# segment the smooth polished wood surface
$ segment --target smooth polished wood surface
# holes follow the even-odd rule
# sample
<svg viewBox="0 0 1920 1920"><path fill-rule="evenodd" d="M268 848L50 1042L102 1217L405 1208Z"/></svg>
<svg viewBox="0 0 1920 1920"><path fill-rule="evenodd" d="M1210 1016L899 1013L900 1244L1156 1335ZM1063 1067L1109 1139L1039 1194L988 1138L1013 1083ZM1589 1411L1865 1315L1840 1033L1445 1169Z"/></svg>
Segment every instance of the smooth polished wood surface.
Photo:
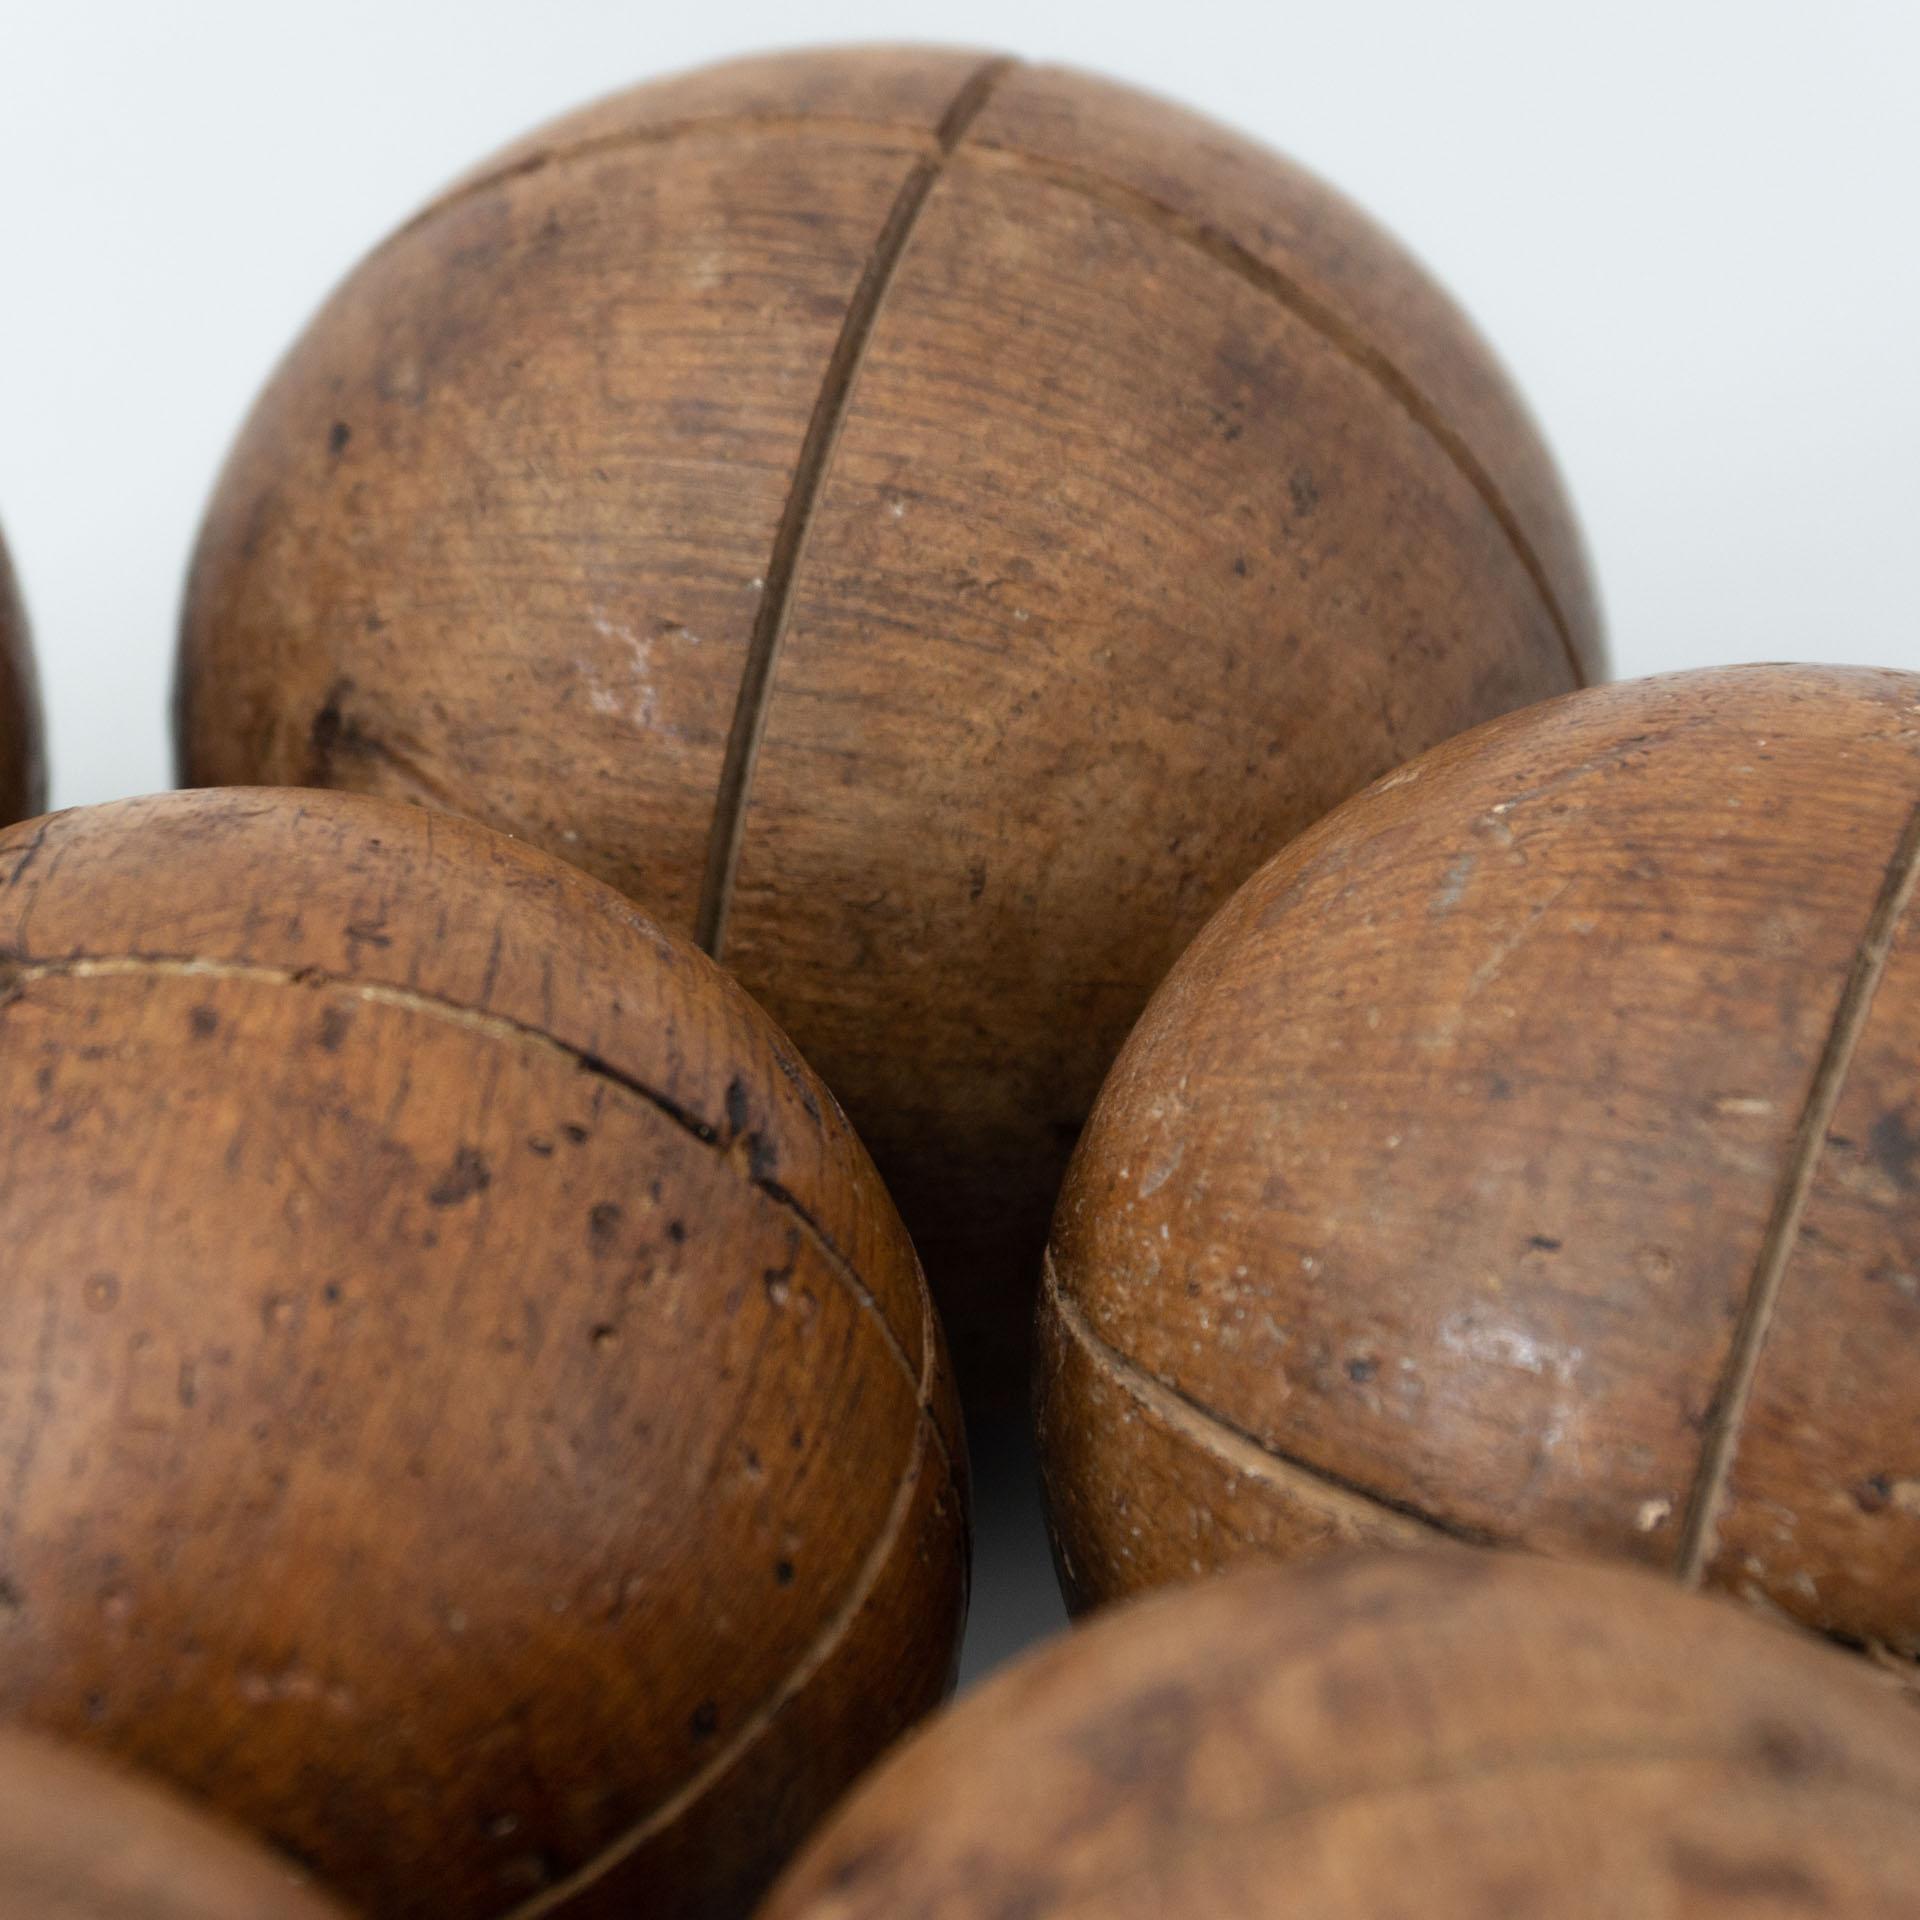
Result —
<svg viewBox="0 0 1920 1920"><path fill-rule="evenodd" d="M1343 1541L1456 1536L1566 1552L1616 1554L1745 1595L1833 1634L1920 1653L1920 1149L1920 975L1910 901L1920 849L1920 676L1784 666L1684 674L1584 693L1493 724L1389 776L1267 865L1212 922L1157 995L1103 1092L1060 1203L1042 1319L1042 1447L1061 1565L1082 1606L1259 1553L1311 1554Z"/></svg>
<svg viewBox="0 0 1920 1920"><path fill-rule="evenodd" d="M760 1920L1185 1920L1760 1920L1761 1916L1904 1920L1920 1907L1920 1746L1911 1705L1857 1660L1642 1574L1455 1549L1242 1573L1123 1608L1033 1654L931 1724L861 1786L776 1889Z"/></svg>
<svg viewBox="0 0 1920 1920"><path fill-rule="evenodd" d="M46 803L46 779L38 688L25 611L4 543L0 543L0 826L38 813Z"/></svg>
<svg viewBox="0 0 1920 1920"><path fill-rule="evenodd" d="M344 1910L321 1896L298 1871L237 1832L150 1783L52 1741L0 1729L0 1911L11 1920L345 1920Z"/></svg>
<svg viewBox="0 0 1920 1920"><path fill-rule="evenodd" d="M378 1915L738 1915L838 1791L949 1684L964 1609L966 1537L961 1437L929 1302L898 1217L833 1100L759 1010L709 962L587 876L465 820L349 795L221 790L63 813L0 835L0 1449L11 1470L0 1512L0 1715L112 1751L241 1820Z"/></svg>
<svg viewBox="0 0 1920 1920"><path fill-rule="evenodd" d="M845 50L750 60L622 94L507 150L379 248L333 298L264 395L213 501L191 581L178 682L180 763L189 782L314 783L406 796L474 813L585 865L715 951L790 1032L846 1103L903 1208L981 1394L1004 1401L1024 1390L1031 1287L1057 1182L1103 1072L1158 978L1224 894L1293 833L1393 764L1457 730L1600 673L1598 621L1572 518L1528 416L1466 320L1365 217L1288 162L1180 110L1083 76L947 51Z"/></svg>

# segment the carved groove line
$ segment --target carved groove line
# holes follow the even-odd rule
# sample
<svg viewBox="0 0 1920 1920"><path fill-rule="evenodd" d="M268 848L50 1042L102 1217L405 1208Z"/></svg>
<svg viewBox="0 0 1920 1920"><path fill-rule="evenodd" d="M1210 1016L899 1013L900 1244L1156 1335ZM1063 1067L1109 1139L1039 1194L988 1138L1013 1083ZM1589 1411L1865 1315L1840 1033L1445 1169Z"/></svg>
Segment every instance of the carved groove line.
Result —
<svg viewBox="0 0 1920 1920"><path fill-rule="evenodd" d="M1763 1350L1838 1102L1904 913L1920 876L1920 803L1908 817L1851 966L1795 1134L1789 1161L1777 1192L1711 1417L1675 1565L1676 1574L1688 1585L1698 1585L1713 1554L1728 1481Z"/></svg>
<svg viewBox="0 0 1920 1920"><path fill-rule="evenodd" d="M807 542L847 416L849 405L882 305L923 210L946 165L1013 62L999 58L980 67L955 96L937 129L934 151L917 162L903 181L851 300L814 405L765 574L716 795L694 937L705 952L718 960L723 949L754 767L766 724L776 659L788 625Z"/></svg>
<svg viewBox="0 0 1920 1920"><path fill-rule="evenodd" d="M1250 251L1224 232L1106 174L1001 144L975 144L960 151L964 125L946 148L944 124L908 181L957 162L1041 177L1096 204L1139 217L1197 250L1283 306L1383 389L1439 447L1475 492L1500 528L1538 595L1560 640L1577 686L1590 684L1572 632L1543 564L1504 495L1466 441L1403 370L1299 282ZM904 142L926 137L917 127L856 116L746 113L692 117L649 128L627 130L544 150L451 189L396 232L395 241L464 202L518 178L582 159L690 138L772 134L806 137L864 132ZM988 92L1001 76L984 68L968 86L987 76ZM967 118L976 120L983 98Z"/></svg>
<svg viewBox="0 0 1920 1920"><path fill-rule="evenodd" d="M1541 562L1503 494L1465 440L1398 365L1298 281L1265 261L1220 229L1187 216L1166 203L1106 175L1011 148L978 145L967 154L971 162L1003 165L1026 176L1046 179L1088 201L1137 218L1184 242L1285 308L1376 383L1439 446L1496 521L1540 599L1562 645L1577 688L1589 684L1568 623Z"/></svg>
<svg viewBox="0 0 1920 1920"><path fill-rule="evenodd" d="M1043 1288L1062 1325L1092 1361L1124 1393L1186 1443L1213 1457L1235 1474L1267 1486L1287 1498L1308 1506L1339 1524L1395 1533L1412 1542L1442 1537L1479 1546L1495 1544L1490 1536L1397 1501L1277 1450L1177 1391L1111 1346L1096 1332L1079 1306L1060 1285L1050 1252L1043 1262Z"/></svg>
<svg viewBox="0 0 1920 1920"><path fill-rule="evenodd" d="M603 1059L509 1016L474 1009L416 990L310 969L293 969L196 957L141 954L19 961L0 954L0 1011L20 986L37 979L214 978L268 986L332 990L467 1029L497 1042L546 1052L644 1102L738 1170L747 1184L797 1222L861 1312L874 1324L894 1366L915 1389L920 1423L931 1430L935 1447L951 1473L952 1462L934 1414L930 1394L932 1348L917 1372L880 1302L846 1256L803 1205L778 1182L752 1172L745 1159L718 1130L663 1093Z"/></svg>
<svg viewBox="0 0 1920 1920"><path fill-rule="evenodd" d="M541 149L450 186L392 232L373 252L377 255L456 208L510 183L562 166L644 148L674 145L686 140L767 137L836 140L850 136L882 136L935 151L932 137L923 125L857 115L773 111L692 114L650 126L624 129Z"/></svg>
<svg viewBox="0 0 1920 1920"><path fill-rule="evenodd" d="M911 1511L925 1467L928 1434L938 1432L930 1416L917 1422L907 1463L885 1521L844 1598L776 1688L708 1762L574 1872L511 1911L505 1920L538 1920L597 1883L692 1808L742 1759L818 1674L855 1625L883 1577ZM936 1348L928 1344L919 1389L923 1407L932 1393ZM958 1487L948 1462L949 1484Z"/></svg>

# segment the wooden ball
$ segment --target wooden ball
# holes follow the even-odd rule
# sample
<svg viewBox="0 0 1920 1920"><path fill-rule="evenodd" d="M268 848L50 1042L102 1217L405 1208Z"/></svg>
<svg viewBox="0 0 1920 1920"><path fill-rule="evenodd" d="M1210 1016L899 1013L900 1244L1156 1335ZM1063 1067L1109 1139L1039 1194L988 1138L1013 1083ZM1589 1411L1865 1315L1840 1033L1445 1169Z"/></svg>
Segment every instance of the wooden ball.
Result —
<svg viewBox="0 0 1920 1920"><path fill-rule="evenodd" d="M300 1873L239 1834L150 1783L53 1742L8 1729L0 1732L0 1910L12 1920L344 1920L343 1911L314 1891Z"/></svg>
<svg viewBox="0 0 1920 1920"><path fill-rule="evenodd" d="M1172 1915L1238 1920L1489 1920L1494 1916L1756 1920L1761 1914L1888 1920L1920 1910L1920 1749L1912 1707L1881 1677L1830 1649L1632 1572L1445 1550L1340 1559L1301 1573L1260 1570L1153 1597L1054 1641L941 1717L863 1784L777 1888L760 1920L1155 1920Z"/></svg>
<svg viewBox="0 0 1920 1920"><path fill-rule="evenodd" d="M1572 517L1527 414L1468 323L1395 245L1315 180L1223 129L1104 81L962 52L823 50L743 61L640 88L569 118L496 156L387 241L345 282L266 390L217 490L194 566L181 655L177 733L186 782L339 785L464 809L582 864L724 959L840 1093L900 1202L963 1350L1005 1389L1024 1384L1032 1279L1065 1160L1109 1061L1165 969L1232 885L1318 814L1426 744L1600 673L1598 622Z"/></svg>
<svg viewBox="0 0 1920 1920"><path fill-rule="evenodd" d="M1223 909L1169 978L1114 1068L1061 1199L1042 1320L1044 1453L1059 1555L1076 1601L1094 1601L1259 1552L1309 1555L1343 1540L1460 1538L1627 1558L1751 1597L1830 1633L1920 1653L1920 1091L1920 927L1910 906L1920 832L1920 677L1869 671L1758 668L1677 675L1584 693L1493 724L1388 777L1272 861Z"/></svg>
<svg viewBox="0 0 1920 1920"><path fill-rule="evenodd" d="M900 1222L830 1095L720 971L593 880L470 822L350 796L229 790L66 812L0 836L0 1453L10 1477L0 1520L0 1715L117 1752L239 1819L379 1915L737 1915L844 1784L949 1684L965 1598L962 1446L931 1309Z"/></svg>
<svg viewBox="0 0 1920 1920"><path fill-rule="evenodd" d="M45 806L46 782L38 688L25 613L4 543L0 543L0 826L36 814Z"/></svg>

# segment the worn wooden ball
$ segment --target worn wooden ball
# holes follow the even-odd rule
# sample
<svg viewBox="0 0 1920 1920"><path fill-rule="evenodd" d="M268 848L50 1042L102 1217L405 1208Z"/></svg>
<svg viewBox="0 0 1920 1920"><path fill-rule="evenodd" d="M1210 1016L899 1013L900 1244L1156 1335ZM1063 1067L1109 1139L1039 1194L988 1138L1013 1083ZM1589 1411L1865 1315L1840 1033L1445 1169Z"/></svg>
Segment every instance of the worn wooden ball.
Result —
<svg viewBox="0 0 1920 1920"><path fill-rule="evenodd" d="M1259 1552L1306 1555L1348 1538L1417 1540L1437 1534L1636 1560L1753 1598L1836 1636L1920 1650L1920 1087L1920 927L1910 904L1920 840L1920 677L1872 671L1758 668L1676 675L1578 695L1490 725L1391 775L1269 863L1216 917L1158 994L1105 1087L1061 1200L1042 1315L1041 1420L1057 1555L1082 1605Z"/></svg>
<svg viewBox="0 0 1920 1920"><path fill-rule="evenodd" d="M962 1445L930 1306L897 1215L830 1095L722 973L596 881L471 822L356 796L222 790L68 812L0 835L0 1450L9 1472L0 1525L0 1716L115 1752L234 1816L379 1915L737 1915L839 1790L949 1683L965 1597Z"/></svg>
<svg viewBox="0 0 1920 1920"><path fill-rule="evenodd" d="M1394 244L1315 180L1217 126L1088 76L927 49L820 51L745 61L643 87L564 120L494 158L382 245L329 303L264 394L217 490L192 572L177 690L184 780L340 785L469 811L584 865L723 958L838 1090L896 1194L980 1389L1023 1387L1032 1280L1062 1168L1104 1071L1157 980L1224 894L1302 825L1426 744L1599 673L1598 621L1572 517L1528 416L1468 323Z"/></svg>
<svg viewBox="0 0 1920 1920"><path fill-rule="evenodd" d="M0 542L0 826L38 813L45 806L45 772L38 691L25 613L5 545Z"/></svg>
<svg viewBox="0 0 1920 1920"><path fill-rule="evenodd" d="M247 1838L151 1783L57 1743L11 1730L0 1731L0 1911L11 1920L344 1920L343 1910L316 1892L303 1875Z"/></svg>
<svg viewBox="0 0 1920 1920"><path fill-rule="evenodd" d="M1306 1572L1252 1571L1151 1598L1056 1640L943 1715L861 1786L776 1889L760 1920L1157 1920L1168 1914L1222 1920L1546 1920L1757 1920L1763 1915L1889 1920L1920 1910L1920 1752L1911 1705L1865 1667L1828 1648L1639 1574L1461 1550L1332 1560Z"/></svg>

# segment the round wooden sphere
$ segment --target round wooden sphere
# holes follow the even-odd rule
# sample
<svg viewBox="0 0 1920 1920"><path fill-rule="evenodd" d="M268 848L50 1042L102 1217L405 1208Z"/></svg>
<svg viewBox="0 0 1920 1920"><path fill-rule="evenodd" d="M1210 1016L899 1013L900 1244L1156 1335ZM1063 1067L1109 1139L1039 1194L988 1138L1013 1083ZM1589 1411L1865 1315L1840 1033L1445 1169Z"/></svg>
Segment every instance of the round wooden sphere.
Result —
<svg viewBox="0 0 1920 1920"><path fill-rule="evenodd" d="M743 61L640 88L566 119L495 157L378 248L328 304L265 392L217 490L192 573L177 693L184 781L343 786L463 809L578 862L723 958L839 1092L902 1206L976 1386L1024 1387L1032 1281L1063 1166L1107 1066L1158 979L1233 884L1324 810L1427 744L1600 674L1598 621L1571 513L1526 412L1466 320L1363 215L1278 157L1196 117L1087 76L950 51L823 50Z"/></svg>
<svg viewBox="0 0 1920 1920"><path fill-rule="evenodd" d="M46 782L38 689L25 614L4 542L0 544L0 826L36 814L45 806Z"/></svg>
<svg viewBox="0 0 1920 1920"><path fill-rule="evenodd" d="M962 1443L930 1306L898 1217L832 1098L731 981L598 882L473 823L355 796L223 790L66 812L0 835L0 1450L9 1467L0 1523L0 1716L112 1750L235 1817L379 1915L737 1915L844 1784L949 1684L965 1597Z"/></svg>
<svg viewBox="0 0 1920 1920"><path fill-rule="evenodd" d="M12 1920L345 1920L341 1909L315 1892L297 1871L217 1821L149 1783L56 1743L8 1729L0 1732L0 1910Z"/></svg>
<svg viewBox="0 0 1920 1920"><path fill-rule="evenodd" d="M1920 1751L1910 1702L1845 1655L1632 1572L1446 1550L1343 1558L1302 1573L1256 1570L1151 1598L1057 1639L935 1721L863 1784L777 1887L760 1920L1159 1920L1166 1914L1228 1920L1472 1920L1524 1915L1584 1920L1653 1915L1726 1920L1809 1913L1835 1920L1895 1920L1920 1904Z"/></svg>
<svg viewBox="0 0 1920 1920"><path fill-rule="evenodd" d="M1920 1651L1920 1090L1920 923L1909 905L1920 837L1920 677L1861 670L1758 668L1674 675L1581 694L1493 724L1386 778L1269 863L1212 922L1159 992L1104 1089L1061 1200L1042 1311L1042 1445L1060 1561L1074 1600L1085 1604L1258 1552L1309 1555L1343 1539L1461 1538L1631 1559L1750 1596L1832 1634Z"/></svg>

